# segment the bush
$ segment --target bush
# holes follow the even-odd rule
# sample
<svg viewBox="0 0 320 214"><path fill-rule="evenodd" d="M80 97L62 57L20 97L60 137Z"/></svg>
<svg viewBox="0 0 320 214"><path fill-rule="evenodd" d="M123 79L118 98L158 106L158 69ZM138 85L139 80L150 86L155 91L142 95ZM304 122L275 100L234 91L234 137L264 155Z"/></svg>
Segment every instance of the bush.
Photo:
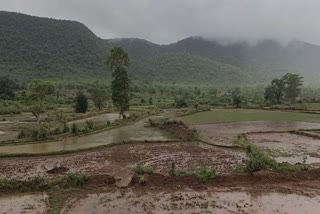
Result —
<svg viewBox="0 0 320 214"><path fill-rule="evenodd" d="M111 124L110 120L107 120L107 125L110 126Z"/></svg>
<svg viewBox="0 0 320 214"><path fill-rule="evenodd" d="M20 130L18 134L17 138L20 139L26 138L26 134L24 130Z"/></svg>
<svg viewBox="0 0 320 214"><path fill-rule="evenodd" d="M216 177L216 171L213 169L201 168L197 170L196 170L195 174L198 179L201 183L209 183L213 181Z"/></svg>
<svg viewBox="0 0 320 214"><path fill-rule="evenodd" d="M82 187L88 182L88 178L87 176L74 173L69 173L69 174L65 176L65 179L68 185L68 186L75 187Z"/></svg>
<svg viewBox="0 0 320 214"><path fill-rule="evenodd" d="M42 127L38 129L33 129L31 135L32 138L37 141L42 140L43 140L47 139L48 134L47 131L48 130L46 130Z"/></svg>
<svg viewBox="0 0 320 214"><path fill-rule="evenodd" d="M95 128L92 121L88 121L87 119L85 126L86 128L90 130L94 130Z"/></svg>
<svg viewBox="0 0 320 214"><path fill-rule="evenodd" d="M146 179L145 176L141 175L143 176L139 176L139 184L145 184L146 183Z"/></svg>
<svg viewBox="0 0 320 214"><path fill-rule="evenodd" d="M71 127L71 132L74 134L78 134L78 130L79 131L77 126L74 122Z"/></svg>
<svg viewBox="0 0 320 214"><path fill-rule="evenodd" d="M174 163L173 161L171 164L171 168L169 172L169 175L172 176L177 176L176 167L175 161Z"/></svg>
<svg viewBox="0 0 320 214"><path fill-rule="evenodd" d="M136 166L135 171L137 174L142 175L147 174L149 175L154 173L153 169L151 168L145 167L142 163L138 163Z"/></svg>
<svg viewBox="0 0 320 214"><path fill-rule="evenodd" d="M88 108L88 100L86 96L82 93L78 93L76 98L75 111L77 113L86 113Z"/></svg>
<svg viewBox="0 0 320 214"><path fill-rule="evenodd" d="M66 133L70 131L70 129L66 122L64 122L63 129L63 133Z"/></svg>

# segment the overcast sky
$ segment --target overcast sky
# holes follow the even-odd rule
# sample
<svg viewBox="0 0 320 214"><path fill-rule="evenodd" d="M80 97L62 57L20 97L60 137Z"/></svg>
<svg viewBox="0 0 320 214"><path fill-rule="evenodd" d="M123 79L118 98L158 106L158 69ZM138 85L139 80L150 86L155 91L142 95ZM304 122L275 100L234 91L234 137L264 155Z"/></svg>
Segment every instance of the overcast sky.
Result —
<svg viewBox="0 0 320 214"><path fill-rule="evenodd" d="M134 37L146 39L153 42L164 44L171 43L189 36L202 36L210 38L223 38L244 39L253 41L268 38L274 38L285 42L294 39L299 39L313 43L320 44L320 0L0 0L0 10L13 11L39 16L51 17L61 19L70 19L79 21L85 24L100 37L104 38L127 37Z"/></svg>

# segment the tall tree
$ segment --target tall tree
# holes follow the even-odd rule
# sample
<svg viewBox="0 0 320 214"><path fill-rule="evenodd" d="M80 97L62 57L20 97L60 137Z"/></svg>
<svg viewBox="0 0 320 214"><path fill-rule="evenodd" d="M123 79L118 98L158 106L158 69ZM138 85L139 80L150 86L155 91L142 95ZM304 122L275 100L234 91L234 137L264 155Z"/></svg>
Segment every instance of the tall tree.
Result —
<svg viewBox="0 0 320 214"><path fill-rule="evenodd" d="M119 118L124 115L125 111L129 110L129 85L130 83L128 75L128 69L130 61L129 58L128 53L125 52L122 48L118 47L114 47L111 51L107 58L107 64L111 70L112 72L112 81L111 85L112 95L112 100L114 105L117 109L119 112Z"/></svg>
<svg viewBox="0 0 320 214"><path fill-rule="evenodd" d="M34 80L32 83L30 92L30 98L33 102L31 109L32 114L36 117L38 124L42 123L41 122L41 117L43 113L45 113L44 101L45 97L49 94L50 83L46 81L42 80Z"/></svg>
<svg viewBox="0 0 320 214"><path fill-rule="evenodd" d="M285 84L285 94L286 98L289 102L293 103L295 102L297 97L299 96L301 91L301 87L303 84L303 77L298 74L287 73L283 78L283 80Z"/></svg>

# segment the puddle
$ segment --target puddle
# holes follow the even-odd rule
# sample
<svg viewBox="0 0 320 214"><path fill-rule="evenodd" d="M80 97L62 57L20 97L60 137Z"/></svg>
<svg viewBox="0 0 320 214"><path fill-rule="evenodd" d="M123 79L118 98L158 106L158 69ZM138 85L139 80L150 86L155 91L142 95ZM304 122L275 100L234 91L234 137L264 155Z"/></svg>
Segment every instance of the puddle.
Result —
<svg viewBox="0 0 320 214"><path fill-rule="evenodd" d="M144 120L131 125L126 126L102 132L94 134L81 137L77 137L67 138L63 140L54 142L21 145L5 146L0 146L0 153L43 153L70 150L82 149L100 146L125 141L165 141L174 140L174 138L168 134L158 129L154 128L144 128L145 123Z"/></svg>
<svg viewBox="0 0 320 214"><path fill-rule="evenodd" d="M293 194L270 193L252 194L245 192L206 192L184 191L172 193L149 193L142 195L138 195L129 190L125 193L118 191L109 193L91 194L86 197L79 200L72 201L62 212L64 214L75 213L79 214L94 213L98 214L107 213L116 213L120 214L131 213L156 213L163 214L176 213L181 214L190 213L248 213L253 214L258 213L271 214L275 213L306 214L315 214L319 213L320 205L320 197L309 197Z"/></svg>
<svg viewBox="0 0 320 214"><path fill-rule="evenodd" d="M10 214L24 213L25 214L39 214L46 213L48 206L48 196L45 194L22 194L20 195L4 195L0 196L0 209L1 213Z"/></svg>
<svg viewBox="0 0 320 214"><path fill-rule="evenodd" d="M305 122L293 121L247 121L245 122L236 122L215 124L211 124L193 125L200 133L200 138L206 142L218 145L227 145L231 146L234 140L236 140L238 135L242 133L252 132L269 131L286 131L302 129L320 129L320 123Z"/></svg>

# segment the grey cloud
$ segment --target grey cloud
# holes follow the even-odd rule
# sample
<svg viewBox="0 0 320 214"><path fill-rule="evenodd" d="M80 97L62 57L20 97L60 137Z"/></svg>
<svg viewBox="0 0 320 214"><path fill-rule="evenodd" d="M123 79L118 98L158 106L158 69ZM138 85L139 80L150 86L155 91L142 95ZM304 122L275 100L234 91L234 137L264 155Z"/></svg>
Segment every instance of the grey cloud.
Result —
<svg viewBox="0 0 320 214"><path fill-rule="evenodd" d="M158 43L170 43L186 37L198 35L213 38L243 39L251 41L267 38L274 38L284 42L294 39L299 39L314 43L320 44L320 28L318 27L320 20L320 13L318 13L320 6L320 1L316 0L309 0L307 1L299 0L218 0L100 0L0 0L0 6L1 10L15 11L40 16L46 16L55 18L76 20L84 23L98 35L103 38L124 37L134 37L146 39Z"/></svg>

